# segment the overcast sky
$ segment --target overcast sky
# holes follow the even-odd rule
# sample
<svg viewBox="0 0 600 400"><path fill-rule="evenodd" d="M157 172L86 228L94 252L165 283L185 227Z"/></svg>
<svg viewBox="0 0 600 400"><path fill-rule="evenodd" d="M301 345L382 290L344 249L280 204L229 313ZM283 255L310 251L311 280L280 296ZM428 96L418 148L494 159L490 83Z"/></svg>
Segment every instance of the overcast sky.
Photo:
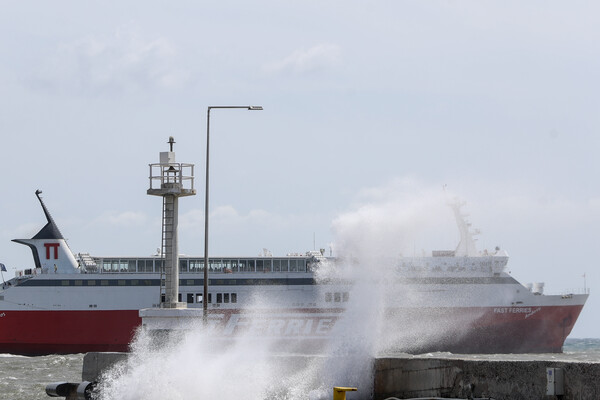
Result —
<svg viewBox="0 0 600 400"><path fill-rule="evenodd" d="M593 292L571 336L600 338L598 251L600 216L599 166L600 90L600 7L596 2L576 1L256 1L204 2L0 1L0 126L2 145L0 260L11 270L31 266L30 250L9 240L32 237L45 222L33 191L39 189L73 251L105 256L153 254L160 245L161 199L146 195L149 163L158 161L158 152L167 150L167 136L175 136L177 161L195 163L199 196L180 200L180 251L192 255L202 255L206 113L207 105L262 105L265 111L214 110L211 117L211 255L256 255L265 247L277 255L333 246L358 217L371 224L369 241L399 244L393 252L455 248L459 237L445 202L456 195L468 203L464 208L479 234L479 249L501 246L510 254L509 270L522 283L544 281L549 294L583 288L584 279Z"/></svg>

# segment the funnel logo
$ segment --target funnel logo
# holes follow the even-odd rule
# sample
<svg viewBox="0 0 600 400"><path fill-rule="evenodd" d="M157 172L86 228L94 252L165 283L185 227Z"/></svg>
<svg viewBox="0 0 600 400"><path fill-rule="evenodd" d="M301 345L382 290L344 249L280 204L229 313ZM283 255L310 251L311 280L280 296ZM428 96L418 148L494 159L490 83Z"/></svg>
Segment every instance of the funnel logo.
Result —
<svg viewBox="0 0 600 400"><path fill-rule="evenodd" d="M44 246L46 250L46 259L51 259L51 255L50 257L51 251L51 247L54 251L53 252L53 259L58 259L58 248L60 245L60 243L44 243Z"/></svg>

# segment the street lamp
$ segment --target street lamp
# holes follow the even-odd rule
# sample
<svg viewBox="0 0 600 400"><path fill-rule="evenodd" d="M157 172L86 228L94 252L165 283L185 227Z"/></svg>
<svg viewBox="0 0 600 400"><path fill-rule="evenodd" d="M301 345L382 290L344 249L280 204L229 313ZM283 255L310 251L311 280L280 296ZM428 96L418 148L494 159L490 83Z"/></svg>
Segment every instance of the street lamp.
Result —
<svg viewBox="0 0 600 400"><path fill-rule="evenodd" d="M211 109L246 109L250 111L258 111L263 110L263 106L208 106L207 113L207 128L206 159L206 165L205 208L205 224L204 247L204 276L203 299L203 316L204 320L206 322L208 306L208 231L209 209L209 155L210 133L210 115Z"/></svg>

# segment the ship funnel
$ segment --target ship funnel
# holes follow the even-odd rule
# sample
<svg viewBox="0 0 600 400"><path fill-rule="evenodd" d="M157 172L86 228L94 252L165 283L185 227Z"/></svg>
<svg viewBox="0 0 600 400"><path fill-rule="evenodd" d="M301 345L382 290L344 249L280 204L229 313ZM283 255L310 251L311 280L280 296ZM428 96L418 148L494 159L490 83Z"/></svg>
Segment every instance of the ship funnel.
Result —
<svg viewBox="0 0 600 400"><path fill-rule="evenodd" d="M13 242L26 245L31 249L34 259L35 267L42 270L42 273L73 273L79 271L77 262L67 243L43 201L40 195L42 191L37 189L35 193L41 205L47 221L46 225L34 236L30 239L12 239Z"/></svg>

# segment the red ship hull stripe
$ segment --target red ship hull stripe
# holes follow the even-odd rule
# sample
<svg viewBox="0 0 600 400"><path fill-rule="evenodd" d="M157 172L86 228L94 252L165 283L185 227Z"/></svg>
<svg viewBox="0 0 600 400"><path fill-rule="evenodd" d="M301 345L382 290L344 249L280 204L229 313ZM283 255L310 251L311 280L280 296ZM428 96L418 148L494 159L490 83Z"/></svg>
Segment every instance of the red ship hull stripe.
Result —
<svg viewBox="0 0 600 400"><path fill-rule="evenodd" d="M406 336L422 337L423 327L440 339L440 350L458 352L560 352L565 339L572 330L583 305L567 306L535 306L519 307L423 308L387 310L386 317L391 327L406 332ZM0 311L0 353L8 353L29 355L90 352L95 351L126 351L136 330L141 324L138 310L48 311ZM248 314L286 313L290 315L301 313L341 314L342 309L307 309L254 311ZM211 314L222 314L229 316L242 310L211 310ZM456 329L465 325L469 328L461 335L456 335ZM436 350L434 346L425 350Z"/></svg>

